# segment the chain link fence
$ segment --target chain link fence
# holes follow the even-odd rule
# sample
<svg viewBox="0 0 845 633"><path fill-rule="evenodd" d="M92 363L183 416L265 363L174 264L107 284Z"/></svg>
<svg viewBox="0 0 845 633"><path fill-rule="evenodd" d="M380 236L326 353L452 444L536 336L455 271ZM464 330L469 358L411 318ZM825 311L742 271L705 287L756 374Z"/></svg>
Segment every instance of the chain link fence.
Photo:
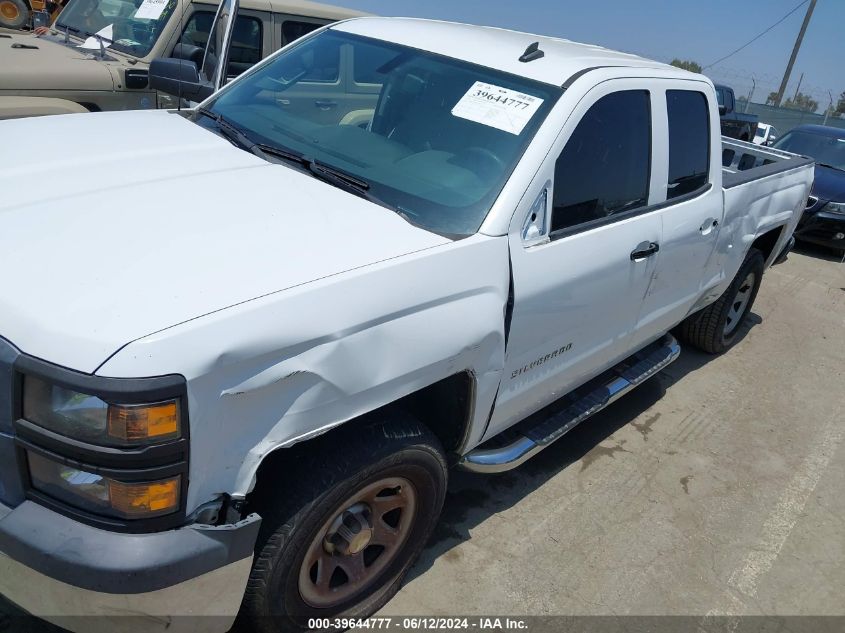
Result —
<svg viewBox="0 0 845 633"><path fill-rule="evenodd" d="M757 115L762 123L774 125L781 135L794 127L805 124L820 124L845 129L845 118L841 118L831 113L825 114L831 106L835 106L844 86L835 89L814 85L811 79L812 73L808 72L804 77L800 71L794 72L784 94L783 101L792 98L798 92L810 97L818 103L817 112L810 112L765 104L770 94L778 90L780 83L780 77L745 69L734 68L723 66L716 66L703 71L716 83L727 85L734 89L737 100L738 111Z"/></svg>
<svg viewBox="0 0 845 633"><path fill-rule="evenodd" d="M739 109L758 116L760 122L773 125L781 135L793 128L800 125L809 124L825 125L845 129L845 119L831 115L827 117L821 114L766 105L752 102L747 104L747 110L744 104L738 104Z"/></svg>

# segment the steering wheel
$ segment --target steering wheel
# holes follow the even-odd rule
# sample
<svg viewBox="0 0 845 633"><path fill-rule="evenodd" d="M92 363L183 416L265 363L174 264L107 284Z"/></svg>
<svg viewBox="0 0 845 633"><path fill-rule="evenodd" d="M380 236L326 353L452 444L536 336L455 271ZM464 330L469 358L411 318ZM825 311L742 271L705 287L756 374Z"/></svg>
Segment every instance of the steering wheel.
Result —
<svg viewBox="0 0 845 633"><path fill-rule="evenodd" d="M456 157L456 162L469 169L482 178L491 178L499 175L505 171L506 166L500 157L488 148L480 146L473 146L463 149Z"/></svg>

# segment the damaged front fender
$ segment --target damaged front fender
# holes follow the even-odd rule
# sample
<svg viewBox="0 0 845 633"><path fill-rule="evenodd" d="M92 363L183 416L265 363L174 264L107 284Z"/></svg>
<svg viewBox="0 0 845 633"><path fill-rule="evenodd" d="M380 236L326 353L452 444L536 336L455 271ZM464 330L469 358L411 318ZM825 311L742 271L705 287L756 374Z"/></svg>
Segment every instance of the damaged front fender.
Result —
<svg viewBox="0 0 845 633"><path fill-rule="evenodd" d="M258 467L269 453L303 441L464 370L475 377L473 412L465 448L479 443L501 378L504 362L504 310L508 295L509 277L507 239L478 235L278 292L177 326L134 342L110 359L97 373L124 377L178 372L188 379L191 455L188 511L220 492L241 498L251 490Z"/></svg>

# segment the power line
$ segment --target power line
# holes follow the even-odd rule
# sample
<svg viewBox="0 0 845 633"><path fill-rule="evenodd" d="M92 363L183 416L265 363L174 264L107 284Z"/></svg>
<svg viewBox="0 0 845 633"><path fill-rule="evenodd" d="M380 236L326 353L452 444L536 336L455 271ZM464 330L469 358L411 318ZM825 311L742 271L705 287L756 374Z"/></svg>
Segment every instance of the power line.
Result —
<svg viewBox="0 0 845 633"><path fill-rule="evenodd" d="M809 0L804 0L795 7L775 23L748 42L722 58L704 67L703 70L711 67L727 59L745 48L769 32L784 21L803 6L809 2Z"/></svg>

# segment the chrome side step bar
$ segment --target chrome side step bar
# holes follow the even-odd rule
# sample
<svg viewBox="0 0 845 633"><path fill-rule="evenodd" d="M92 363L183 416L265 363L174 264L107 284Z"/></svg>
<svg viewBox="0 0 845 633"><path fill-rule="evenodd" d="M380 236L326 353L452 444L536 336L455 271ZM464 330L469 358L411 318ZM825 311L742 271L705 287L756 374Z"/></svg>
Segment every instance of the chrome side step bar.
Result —
<svg viewBox="0 0 845 633"><path fill-rule="evenodd" d="M515 440L504 446L485 448L483 444L462 457L457 464L461 469L478 473L497 473L513 469L526 461L585 420L606 407L634 388L641 384L677 359L681 349L675 338L668 334L659 341L650 345L575 392L575 398L568 406L528 428L519 429Z"/></svg>

